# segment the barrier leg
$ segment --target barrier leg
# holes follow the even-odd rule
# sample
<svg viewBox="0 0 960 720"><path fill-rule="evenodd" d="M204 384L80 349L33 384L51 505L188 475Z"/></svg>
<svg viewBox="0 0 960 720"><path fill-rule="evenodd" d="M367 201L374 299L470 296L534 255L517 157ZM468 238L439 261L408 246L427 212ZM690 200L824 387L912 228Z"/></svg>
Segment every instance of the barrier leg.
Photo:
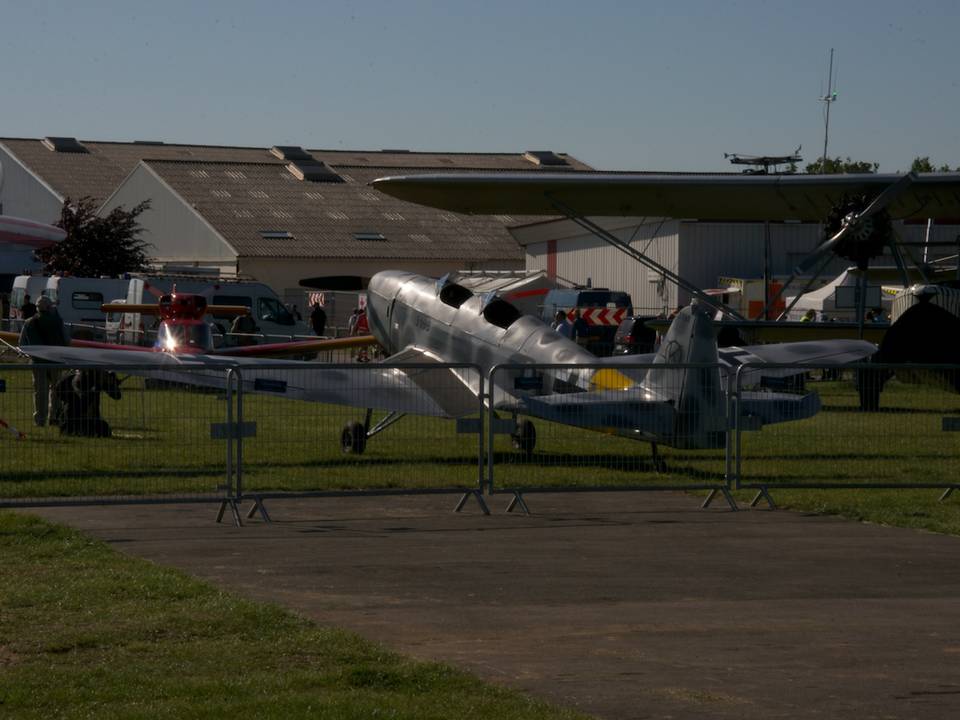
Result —
<svg viewBox="0 0 960 720"><path fill-rule="evenodd" d="M258 496L254 496L253 503L245 516L250 520L258 511L263 521L267 523L273 523L264 505L262 498Z"/></svg>
<svg viewBox="0 0 960 720"><path fill-rule="evenodd" d="M467 501L471 496L476 499L482 511L486 515L490 515L490 511L479 490L469 490L464 493L455 507L454 512L461 512Z"/></svg>
<svg viewBox="0 0 960 720"><path fill-rule="evenodd" d="M750 507L756 507L762 497L767 502L770 510L776 510L777 508L773 500L766 487L761 487L750 503Z"/></svg>
<svg viewBox="0 0 960 720"><path fill-rule="evenodd" d="M217 524L221 522L226 509L229 505L234 519L234 523L236 527L241 527L242 525L239 512L236 501L231 498L226 498L221 501L216 519Z"/></svg>
<svg viewBox="0 0 960 720"><path fill-rule="evenodd" d="M518 506L525 515L530 515L531 513L523 498L521 491L513 490L513 497L505 511L506 513L510 513Z"/></svg>

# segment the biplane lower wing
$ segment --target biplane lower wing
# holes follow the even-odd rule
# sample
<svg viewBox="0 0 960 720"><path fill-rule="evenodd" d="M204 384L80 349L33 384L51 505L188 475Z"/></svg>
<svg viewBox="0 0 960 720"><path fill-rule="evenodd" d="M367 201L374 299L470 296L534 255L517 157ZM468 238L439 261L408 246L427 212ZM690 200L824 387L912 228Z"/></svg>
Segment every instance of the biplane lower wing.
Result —
<svg viewBox="0 0 960 720"><path fill-rule="evenodd" d="M33 358L69 366L88 364L111 368L134 375L194 386L226 390L228 370L236 370L245 392L292 399L439 417L455 417L477 412L476 396L467 396L461 383L444 368L403 370L377 365L358 365L356 369L327 368L314 364L304 364L303 368L292 367L290 362L257 358L244 358L150 352L133 355L126 350L44 346L26 346L21 349Z"/></svg>

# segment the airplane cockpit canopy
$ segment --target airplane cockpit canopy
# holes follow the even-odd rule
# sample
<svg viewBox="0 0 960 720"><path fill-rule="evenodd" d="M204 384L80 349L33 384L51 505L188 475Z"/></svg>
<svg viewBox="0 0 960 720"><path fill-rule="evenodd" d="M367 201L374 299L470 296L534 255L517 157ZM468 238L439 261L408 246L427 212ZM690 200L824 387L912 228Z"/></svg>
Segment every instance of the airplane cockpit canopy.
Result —
<svg viewBox="0 0 960 720"><path fill-rule="evenodd" d="M465 302L473 296L472 292L460 285L454 283L450 283L443 287L440 292L439 297L442 302L452 307L459 308Z"/></svg>
<svg viewBox="0 0 960 720"><path fill-rule="evenodd" d="M437 294L442 303L458 309L465 302L473 296L472 291L449 280L450 275L446 274L437 281Z"/></svg>
<svg viewBox="0 0 960 720"><path fill-rule="evenodd" d="M504 329L508 328L522 316L521 311L509 302L497 296L494 291L484 296L482 309L481 313L487 322Z"/></svg>
<svg viewBox="0 0 960 720"><path fill-rule="evenodd" d="M157 336L157 344L160 349L170 352L183 351L207 351L212 350L214 345L210 326L204 322L199 323L175 324L161 323Z"/></svg>

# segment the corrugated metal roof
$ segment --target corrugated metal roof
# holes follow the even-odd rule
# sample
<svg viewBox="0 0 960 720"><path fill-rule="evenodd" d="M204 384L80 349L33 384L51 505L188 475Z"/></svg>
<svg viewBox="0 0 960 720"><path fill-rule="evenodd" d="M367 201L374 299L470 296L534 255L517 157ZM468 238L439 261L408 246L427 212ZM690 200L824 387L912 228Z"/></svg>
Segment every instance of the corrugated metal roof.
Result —
<svg viewBox="0 0 960 720"><path fill-rule="evenodd" d="M348 181L340 184L298 181L281 162L224 163L149 159L143 162L212 225L244 257L410 259L453 259L464 262L481 262L495 260L522 260L523 253L506 229L507 223L492 216L469 216L435 210L393 199L370 188L366 183L384 174L390 168L337 165L337 172ZM289 232L293 238L263 238L263 230ZM362 239L364 235L382 235L386 240Z"/></svg>
<svg viewBox="0 0 960 720"><path fill-rule="evenodd" d="M51 151L40 138L0 138L1 142L27 167L63 196L74 198L90 196L99 202L104 201L141 160L198 160L214 162L266 162L278 160L268 148L203 145L168 144L157 142L139 142L81 141L89 153L68 153ZM535 167L519 153L479 153L336 150L308 150L315 158L332 166L341 165L403 169L429 168L435 170L523 170ZM574 170L589 170L589 166L568 155L558 153Z"/></svg>

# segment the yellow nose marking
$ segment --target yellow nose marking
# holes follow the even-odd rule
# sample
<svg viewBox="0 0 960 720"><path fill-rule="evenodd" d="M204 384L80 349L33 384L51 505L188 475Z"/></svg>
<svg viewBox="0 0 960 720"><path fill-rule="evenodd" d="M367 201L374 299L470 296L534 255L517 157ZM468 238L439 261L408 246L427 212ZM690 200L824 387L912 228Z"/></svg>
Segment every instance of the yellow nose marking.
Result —
<svg viewBox="0 0 960 720"><path fill-rule="evenodd" d="M617 370L612 368L602 368L593 375L591 381L591 390L623 390L628 389L634 386L635 382Z"/></svg>

